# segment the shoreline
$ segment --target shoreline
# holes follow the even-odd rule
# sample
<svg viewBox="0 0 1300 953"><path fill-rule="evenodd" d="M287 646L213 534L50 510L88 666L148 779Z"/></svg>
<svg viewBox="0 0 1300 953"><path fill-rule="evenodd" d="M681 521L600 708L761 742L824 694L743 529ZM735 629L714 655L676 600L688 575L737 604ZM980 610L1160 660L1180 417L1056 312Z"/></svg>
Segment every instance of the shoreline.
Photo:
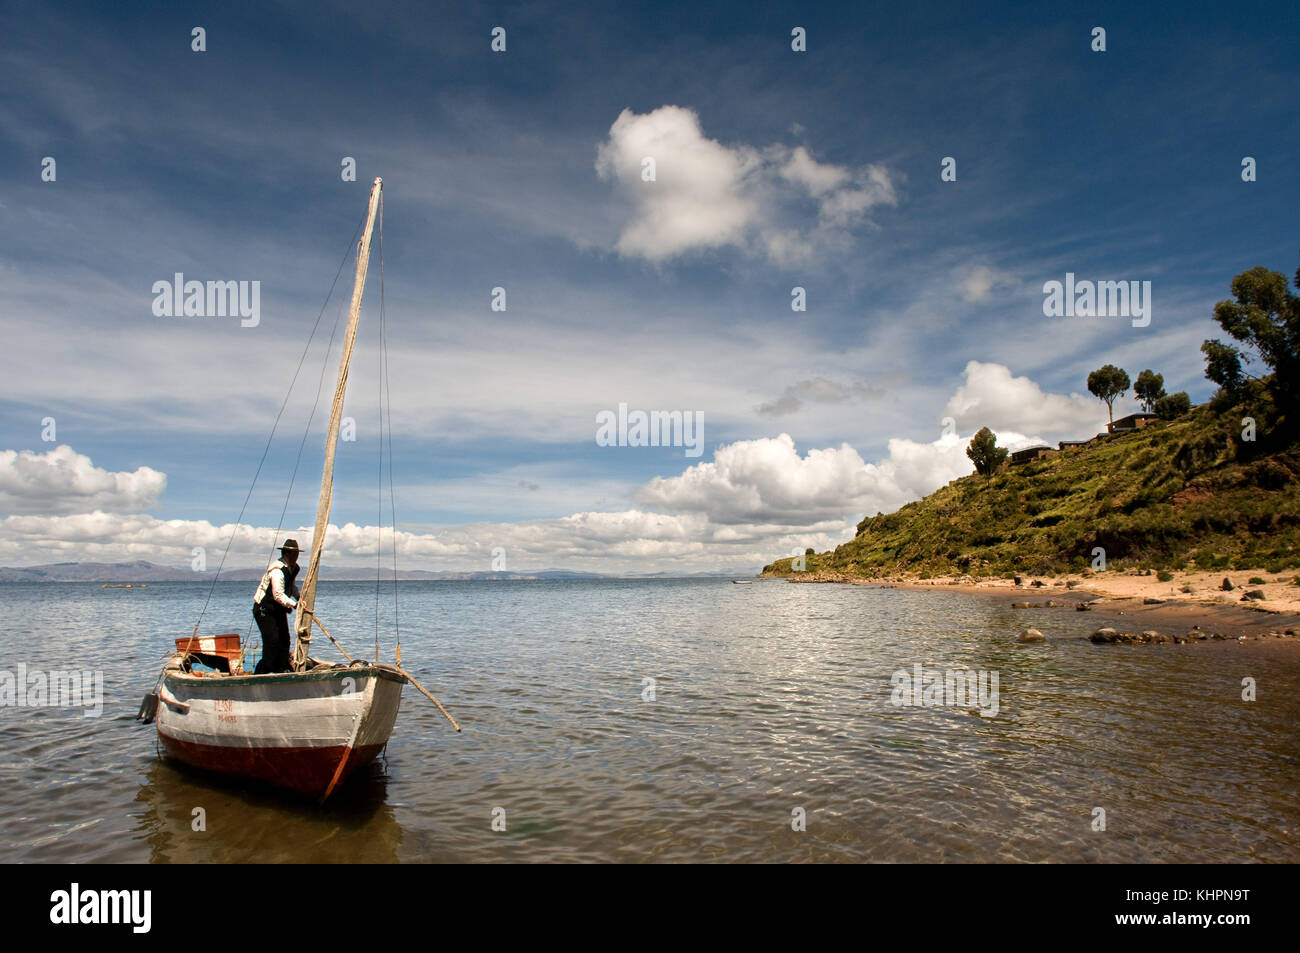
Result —
<svg viewBox="0 0 1300 953"><path fill-rule="evenodd" d="M1106 625L1135 633L1152 630L1179 637L1197 626L1213 641L1300 643L1300 586L1291 585L1292 574L1267 573L1260 570L1172 572L1172 580L1160 581L1154 571L1126 570L1095 573L1021 577L1022 585L1008 578L978 578L967 575L949 575L923 579L915 571L878 577L864 577L836 571L820 571L759 577L803 584L830 583L919 590L957 592L1014 602L1024 615L1024 626L1030 628L1040 613L1067 611L1091 631ZM1265 599L1241 601L1245 592L1262 590ZM1230 592L1220 588L1225 576L1234 585ZM1249 578L1264 578L1264 584L1249 584ZM1086 612L1076 609L1081 602L1090 605Z"/></svg>

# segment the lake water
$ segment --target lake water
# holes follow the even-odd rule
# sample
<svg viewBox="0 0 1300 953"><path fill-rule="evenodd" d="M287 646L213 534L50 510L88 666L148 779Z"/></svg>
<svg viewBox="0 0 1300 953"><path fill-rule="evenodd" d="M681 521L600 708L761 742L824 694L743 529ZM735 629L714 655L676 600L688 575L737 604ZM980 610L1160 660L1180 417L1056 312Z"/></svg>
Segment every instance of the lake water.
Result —
<svg viewBox="0 0 1300 953"><path fill-rule="evenodd" d="M205 775L158 757L155 728L132 720L174 638L190 634L207 587L161 583L130 591L78 584L0 585L0 670L94 669L104 673L103 716L50 707L0 707L0 860L28 862L470 862L474 861L1295 862L1300 859L1300 645L1094 646L1085 639L1104 615L1041 610L1032 621L1050 637L1046 645L1015 644L1026 618L1000 599L953 593L763 581L745 587L714 580L651 581L414 582L400 584L403 662L448 708L465 729L456 735L435 707L409 687L387 753L323 807ZM927 670L998 674L997 714L988 718L965 706L897 706L891 677L920 663ZM375 584L324 582L318 615L353 656L374 655ZM219 583L201 632L247 631L253 583ZM392 661L392 584L383 592L382 660ZM1242 701L1242 678L1256 679L1258 701ZM314 654L334 660L334 648L318 637ZM207 830L192 830L195 808L203 808Z"/></svg>

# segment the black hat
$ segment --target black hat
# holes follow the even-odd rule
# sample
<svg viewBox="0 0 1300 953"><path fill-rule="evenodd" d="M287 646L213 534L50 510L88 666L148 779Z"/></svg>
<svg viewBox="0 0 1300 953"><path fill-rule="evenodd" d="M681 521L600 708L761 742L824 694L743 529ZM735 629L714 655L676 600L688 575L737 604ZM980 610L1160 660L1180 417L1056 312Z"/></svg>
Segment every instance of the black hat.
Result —
<svg viewBox="0 0 1300 953"><path fill-rule="evenodd" d="M289 552L295 554L299 554L299 545L295 539L289 538L281 548L280 546L280 552L283 553Z"/></svg>

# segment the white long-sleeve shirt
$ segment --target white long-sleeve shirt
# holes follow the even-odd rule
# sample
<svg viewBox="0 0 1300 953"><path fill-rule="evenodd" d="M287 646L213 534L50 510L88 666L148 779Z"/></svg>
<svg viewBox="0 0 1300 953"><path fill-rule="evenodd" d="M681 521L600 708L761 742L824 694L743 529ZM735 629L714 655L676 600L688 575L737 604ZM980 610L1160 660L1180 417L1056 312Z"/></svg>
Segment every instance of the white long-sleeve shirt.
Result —
<svg viewBox="0 0 1300 953"><path fill-rule="evenodd" d="M273 600L287 609L296 609L297 601L285 591L285 575L284 571L287 567L283 561L277 560L268 569L262 578L254 597L254 604L260 604L265 596L269 584Z"/></svg>

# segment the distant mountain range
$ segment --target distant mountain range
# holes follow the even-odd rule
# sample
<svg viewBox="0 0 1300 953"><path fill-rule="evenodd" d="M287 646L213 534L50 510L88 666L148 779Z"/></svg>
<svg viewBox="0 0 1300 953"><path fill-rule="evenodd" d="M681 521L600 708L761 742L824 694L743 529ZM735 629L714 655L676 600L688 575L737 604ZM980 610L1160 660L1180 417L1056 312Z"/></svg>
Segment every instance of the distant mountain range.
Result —
<svg viewBox="0 0 1300 953"><path fill-rule="evenodd" d="M0 583L65 582L105 583L110 582L130 583L183 581L190 582L200 579L211 579L212 572L202 573L156 565L146 561L113 563L72 562L23 567L0 567ZM559 569L546 569L533 571L500 572L486 571L463 572L447 571L399 570L395 577L400 581L437 580L464 581L584 579L649 578L726 578L747 573L702 572L686 574L655 573L622 575L593 573ZM377 575L374 567L325 567L321 568L321 579L331 581L373 581ZM264 570L248 568L223 571L220 577L224 581L258 581ZM393 578L392 570L385 568L382 578L390 582Z"/></svg>

